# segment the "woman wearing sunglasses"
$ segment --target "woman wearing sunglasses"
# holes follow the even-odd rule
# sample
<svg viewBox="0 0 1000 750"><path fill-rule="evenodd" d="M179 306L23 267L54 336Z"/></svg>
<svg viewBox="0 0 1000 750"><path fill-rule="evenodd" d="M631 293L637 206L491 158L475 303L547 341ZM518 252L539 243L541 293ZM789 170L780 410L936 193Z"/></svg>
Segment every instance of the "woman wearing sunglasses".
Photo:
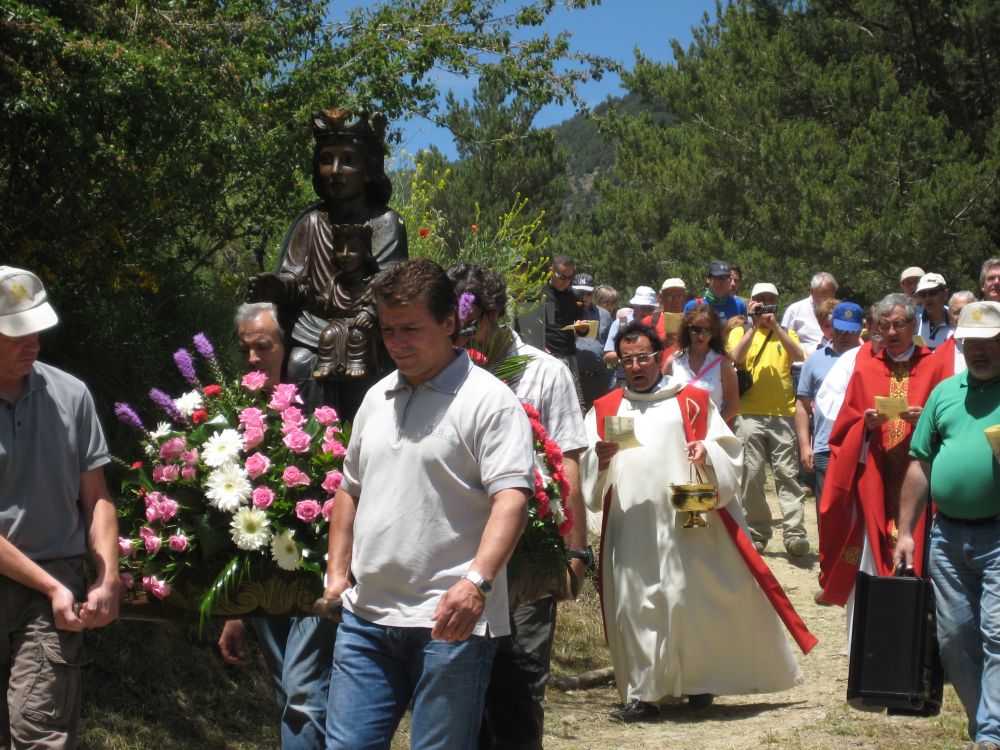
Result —
<svg viewBox="0 0 1000 750"><path fill-rule="evenodd" d="M721 319L711 305L699 304L684 316L680 330L678 350L666 360L663 371L681 383L691 383L710 392L711 397L725 421L730 424L737 413L739 405L738 383L735 368L725 349Z"/></svg>

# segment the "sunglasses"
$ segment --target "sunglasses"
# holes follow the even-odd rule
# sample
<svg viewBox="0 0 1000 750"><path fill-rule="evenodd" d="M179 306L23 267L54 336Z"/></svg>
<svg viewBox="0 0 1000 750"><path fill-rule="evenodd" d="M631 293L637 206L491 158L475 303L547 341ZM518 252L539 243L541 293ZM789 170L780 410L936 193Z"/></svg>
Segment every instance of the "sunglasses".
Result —
<svg viewBox="0 0 1000 750"><path fill-rule="evenodd" d="M689 334L696 335L711 335L714 333L714 329L712 327L692 326L688 326Z"/></svg>
<svg viewBox="0 0 1000 750"><path fill-rule="evenodd" d="M572 278L572 276L571 275L567 275L554 271L552 272L553 276L561 280L568 280Z"/></svg>
<svg viewBox="0 0 1000 750"><path fill-rule="evenodd" d="M644 353L632 356L624 356L619 359L623 367L632 367L634 364L645 365L654 359L656 355L653 353Z"/></svg>

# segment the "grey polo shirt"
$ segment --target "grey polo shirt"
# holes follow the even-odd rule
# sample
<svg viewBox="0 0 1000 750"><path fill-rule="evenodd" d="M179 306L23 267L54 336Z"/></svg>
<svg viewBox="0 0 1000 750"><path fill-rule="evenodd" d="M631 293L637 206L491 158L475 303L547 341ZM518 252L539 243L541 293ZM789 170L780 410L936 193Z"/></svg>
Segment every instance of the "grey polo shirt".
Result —
<svg viewBox="0 0 1000 750"><path fill-rule="evenodd" d="M107 445L96 414L92 397L84 384L69 374L37 361L29 374L27 388L14 404L0 397L0 534L32 560L40 561L81 555L86 552L84 521L78 500L81 474L109 462Z"/></svg>
<svg viewBox="0 0 1000 750"><path fill-rule="evenodd" d="M343 595L345 608L366 620L386 626L433 628L432 616L442 595L462 577L475 558L491 509L491 496L506 488L534 489L534 456L530 424L518 400L506 385L472 362L462 349L451 363L434 378L413 389L396 371L370 388L355 418L345 461L342 488L358 499L351 567L357 583ZM510 633L505 572L501 569L475 633L497 636Z"/></svg>

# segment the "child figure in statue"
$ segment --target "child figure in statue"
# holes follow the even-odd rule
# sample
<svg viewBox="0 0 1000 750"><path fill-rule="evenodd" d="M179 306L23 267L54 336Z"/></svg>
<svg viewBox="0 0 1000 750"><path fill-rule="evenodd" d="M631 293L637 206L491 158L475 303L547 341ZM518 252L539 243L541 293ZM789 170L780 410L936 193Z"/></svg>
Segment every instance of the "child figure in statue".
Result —
<svg viewBox="0 0 1000 750"><path fill-rule="evenodd" d="M323 306L323 312L329 323L319 336L317 352L318 360L312 377L319 379L340 376L350 378L364 378L374 371L374 347L376 311L369 289L371 281L379 270L371 251L372 228L366 225L332 224L333 262L336 269L330 279Z"/></svg>

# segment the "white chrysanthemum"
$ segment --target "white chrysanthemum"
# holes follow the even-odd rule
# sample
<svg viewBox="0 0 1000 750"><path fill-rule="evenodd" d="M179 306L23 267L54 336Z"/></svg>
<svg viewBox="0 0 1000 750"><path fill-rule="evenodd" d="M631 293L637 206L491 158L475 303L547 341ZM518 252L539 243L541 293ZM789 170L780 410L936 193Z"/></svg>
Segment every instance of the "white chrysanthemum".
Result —
<svg viewBox="0 0 1000 750"><path fill-rule="evenodd" d="M156 429L150 433L150 438L158 441L171 433L173 429L170 423L166 422L158 422Z"/></svg>
<svg viewBox="0 0 1000 750"><path fill-rule="evenodd" d="M292 571L298 569L302 559L297 545L294 540L294 530L290 529L272 539L271 545L272 551L272 557L278 566L283 570Z"/></svg>
<svg viewBox="0 0 1000 750"><path fill-rule="evenodd" d="M566 518L561 501L555 498L551 498L549 509L553 520L557 526L561 525L565 522Z"/></svg>
<svg viewBox="0 0 1000 750"><path fill-rule="evenodd" d="M201 453L201 457L205 464L211 467L220 467L228 463L234 463L238 461L240 452L243 447L243 439L239 432L233 429L225 429L213 435L205 441Z"/></svg>
<svg viewBox="0 0 1000 750"><path fill-rule="evenodd" d="M193 390L175 399L174 401L175 405L182 415L189 417L197 410L204 406L201 394L197 390Z"/></svg>
<svg viewBox="0 0 1000 750"><path fill-rule="evenodd" d="M234 512L242 504L246 504L251 496L253 487L244 469L236 464L227 463L211 472L206 481L206 495L211 505L223 512Z"/></svg>
<svg viewBox="0 0 1000 750"><path fill-rule="evenodd" d="M232 533L232 539L238 548L251 551L258 550L268 544L271 539L270 521L263 510L256 508L240 508L234 515L231 523Z"/></svg>
<svg viewBox="0 0 1000 750"><path fill-rule="evenodd" d="M149 458L154 458L158 457L159 453L158 446L150 442L146 442L144 445L144 451Z"/></svg>
<svg viewBox="0 0 1000 750"><path fill-rule="evenodd" d="M547 486L551 480L548 464L545 462L544 458L537 453L535 453L535 464L536 470L542 475L542 482L544 486Z"/></svg>

